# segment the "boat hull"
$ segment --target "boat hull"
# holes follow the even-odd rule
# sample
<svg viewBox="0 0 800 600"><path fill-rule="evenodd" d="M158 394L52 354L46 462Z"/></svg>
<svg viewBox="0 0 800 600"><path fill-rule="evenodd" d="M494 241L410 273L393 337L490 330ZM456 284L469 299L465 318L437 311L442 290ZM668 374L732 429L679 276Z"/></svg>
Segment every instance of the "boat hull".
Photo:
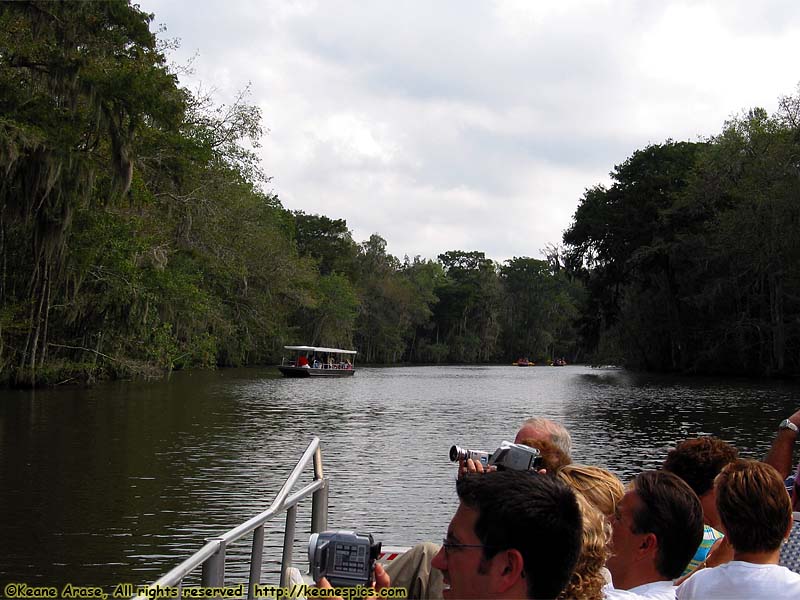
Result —
<svg viewBox="0 0 800 600"><path fill-rule="evenodd" d="M286 366L282 365L277 368L286 377L298 378L313 377L348 377L354 375L356 369L334 369L312 368Z"/></svg>

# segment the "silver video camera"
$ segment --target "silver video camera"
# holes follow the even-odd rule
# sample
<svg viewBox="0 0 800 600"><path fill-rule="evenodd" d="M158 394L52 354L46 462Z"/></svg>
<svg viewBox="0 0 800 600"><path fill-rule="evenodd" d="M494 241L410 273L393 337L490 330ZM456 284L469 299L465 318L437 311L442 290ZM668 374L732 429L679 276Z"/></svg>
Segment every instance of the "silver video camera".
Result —
<svg viewBox="0 0 800 600"><path fill-rule="evenodd" d="M464 449L456 445L451 446L449 454L450 460L454 462L460 459L466 460L470 458L486 467L495 466L500 470L505 469L523 471L541 469L542 458L539 450L525 445L503 441L500 446L493 453Z"/></svg>
<svg viewBox="0 0 800 600"><path fill-rule="evenodd" d="M322 577L326 577L332 586L336 588L345 587L350 588L360 585L367 587L372 584L374 564L381 551L381 542L375 543L371 534L361 534L351 531L339 530L311 534L308 549L310 571L315 583Z"/></svg>

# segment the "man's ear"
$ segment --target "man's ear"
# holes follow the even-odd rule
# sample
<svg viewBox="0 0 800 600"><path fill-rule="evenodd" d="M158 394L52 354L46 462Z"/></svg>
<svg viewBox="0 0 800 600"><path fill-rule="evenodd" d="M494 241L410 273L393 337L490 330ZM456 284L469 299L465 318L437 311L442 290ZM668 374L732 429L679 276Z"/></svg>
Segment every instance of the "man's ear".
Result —
<svg viewBox="0 0 800 600"><path fill-rule="evenodd" d="M638 553L643 556L648 556L657 554L658 548L658 540L657 536L653 533L646 533L642 538L641 544L638 549Z"/></svg>
<svg viewBox="0 0 800 600"><path fill-rule="evenodd" d="M520 552L515 549L508 549L497 554L493 559L493 570L497 578L497 591L502 593L518 584L519 581L524 579L524 560Z"/></svg>

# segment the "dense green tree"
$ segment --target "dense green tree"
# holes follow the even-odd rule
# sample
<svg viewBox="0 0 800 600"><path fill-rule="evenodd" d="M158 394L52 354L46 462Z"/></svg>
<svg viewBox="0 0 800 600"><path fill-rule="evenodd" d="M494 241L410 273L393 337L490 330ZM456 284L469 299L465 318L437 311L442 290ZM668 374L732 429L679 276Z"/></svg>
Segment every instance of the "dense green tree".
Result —
<svg viewBox="0 0 800 600"><path fill-rule="evenodd" d="M0 4L0 165L7 176L0 187L0 370L4 379L33 380L47 360L53 365L67 360L64 373L89 368L90 377L100 368L127 375L152 366L164 369L187 365L242 364L270 360L292 333L291 317L297 308L316 306L320 287L312 259L299 258L292 240L294 221L276 198L259 190L265 179L253 150L261 134L260 112L239 98L232 106L215 106L209 97L197 97L178 87L149 29L150 16L120 0L101 3L27 2Z"/></svg>
<svg viewBox="0 0 800 600"><path fill-rule="evenodd" d="M430 336L436 325L433 320L434 308L439 301L436 291L443 284L445 275L440 263L430 260L424 260L417 255L412 261L406 255L401 271L401 275L411 290L411 303L408 308L411 326L411 339L407 348L409 360L416 362L440 362L446 359L447 347L443 343L438 346L430 341Z"/></svg>
<svg viewBox="0 0 800 600"><path fill-rule="evenodd" d="M155 38L149 31L150 17L121 0L100 3L30 2L1 3L0 10L0 168L5 176L0 191L0 254L12 253L18 261L15 272L3 271L2 301L17 331L20 326L28 332L13 353L19 379L32 379L47 357L51 310L64 284L65 245L76 211L92 204L102 207L125 194L131 184L135 136L146 123L174 124L182 111L183 97L164 65L164 57L157 51ZM28 241L27 255L21 250Z"/></svg>
<svg viewBox="0 0 800 600"><path fill-rule="evenodd" d="M596 346L603 331L616 327L618 319L627 320L630 316L630 304L637 301L632 294L644 291L658 305L659 313L652 323L654 327L647 332L635 331L641 351L638 355L645 367L656 363L679 369L687 343L678 296L674 253L676 236L680 233L681 223L672 210L690 183L701 144L669 141L661 145L652 145L635 153L611 173L613 182L610 188L599 186L587 190L576 211L572 224L563 235L569 249L566 261L573 273L583 278L588 293L587 308L582 318L582 333L590 345ZM642 340L643 332L650 339Z"/></svg>
<svg viewBox="0 0 800 600"><path fill-rule="evenodd" d="M369 239L361 244L357 264L358 289L361 301L357 322L356 337L356 344L361 354L361 359L367 362L391 363L399 361L405 353L406 341L411 333L411 323L408 310L411 300L411 288L397 276L400 261L386 252L386 240L374 233Z"/></svg>
<svg viewBox="0 0 800 600"><path fill-rule="evenodd" d="M569 326L578 315L578 308L570 283L563 270L554 268L546 261L523 257L510 259L500 268L500 275L505 298L503 322L504 358L528 357L540 361L571 355L576 344Z"/></svg>
<svg viewBox="0 0 800 600"><path fill-rule="evenodd" d="M295 238L298 251L301 255L312 257L318 264L320 275L328 275L332 273L338 273L353 276L359 248L355 243L344 219L331 219L322 215L310 215L300 211L294 211Z"/></svg>
<svg viewBox="0 0 800 600"><path fill-rule="evenodd" d="M762 109L753 109L725 124L723 132L702 144L666 144L639 151L612 173L613 186L588 189L563 240L569 245L567 263L571 272L580 275L587 284L588 304L583 318L585 343L624 358L627 365L649 369L762 374L783 374L800 372L800 329L796 315L800 314L800 183L800 132L798 128L799 100L791 96L781 99L779 113L771 117Z"/></svg>
<svg viewBox="0 0 800 600"><path fill-rule="evenodd" d="M727 123L722 133L713 139L705 155L701 172L685 203L685 210L704 226L690 240L695 250L693 261L685 273L692 295L692 306L703 321L694 323L697 366L702 369L722 370L721 364L732 370L765 374L795 372L799 366L800 334L796 317L800 312L800 235L800 162L800 138L793 110L796 100L784 97L780 113L770 118L763 109L755 109Z"/></svg>
<svg viewBox="0 0 800 600"><path fill-rule="evenodd" d="M348 279L343 275L336 273L330 273L319 278L317 288L317 299L315 305L304 311L307 326L303 329L309 333L303 334L307 344L350 349L353 344L353 336L360 304L356 291Z"/></svg>
<svg viewBox="0 0 800 600"><path fill-rule="evenodd" d="M435 294L441 299L434 312L436 327L436 343L443 341L448 345L449 351L448 359L454 362L488 362L495 356L498 345L500 330L499 318L501 302L501 292L495 263L482 252L475 251L467 252L457 250L438 255L446 276Z"/></svg>

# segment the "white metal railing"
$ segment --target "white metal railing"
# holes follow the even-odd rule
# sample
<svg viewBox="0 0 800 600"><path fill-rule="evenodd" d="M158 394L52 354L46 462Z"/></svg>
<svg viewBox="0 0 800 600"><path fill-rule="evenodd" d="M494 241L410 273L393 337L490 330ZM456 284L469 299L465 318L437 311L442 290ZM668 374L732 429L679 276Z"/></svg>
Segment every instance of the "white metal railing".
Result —
<svg viewBox="0 0 800 600"><path fill-rule="evenodd" d="M209 539L200 550L150 585L147 589L177 588L181 591L183 579L196 569L202 567L201 583L203 587L224 587L224 580L226 547L253 532L247 599L255 599L255 587L260 584L260 577L263 564L264 524L285 511L286 519L281 567L280 586L287 587L287 569L292 566L293 545L297 515L297 503L311 495L312 499L311 532L320 532L327 529L328 493L328 479L323 476L320 440L316 436L309 445L268 509L218 537ZM289 495L303 470L313 459L314 481L293 494ZM144 593L134 597L135 600L148 600L152 597Z"/></svg>

